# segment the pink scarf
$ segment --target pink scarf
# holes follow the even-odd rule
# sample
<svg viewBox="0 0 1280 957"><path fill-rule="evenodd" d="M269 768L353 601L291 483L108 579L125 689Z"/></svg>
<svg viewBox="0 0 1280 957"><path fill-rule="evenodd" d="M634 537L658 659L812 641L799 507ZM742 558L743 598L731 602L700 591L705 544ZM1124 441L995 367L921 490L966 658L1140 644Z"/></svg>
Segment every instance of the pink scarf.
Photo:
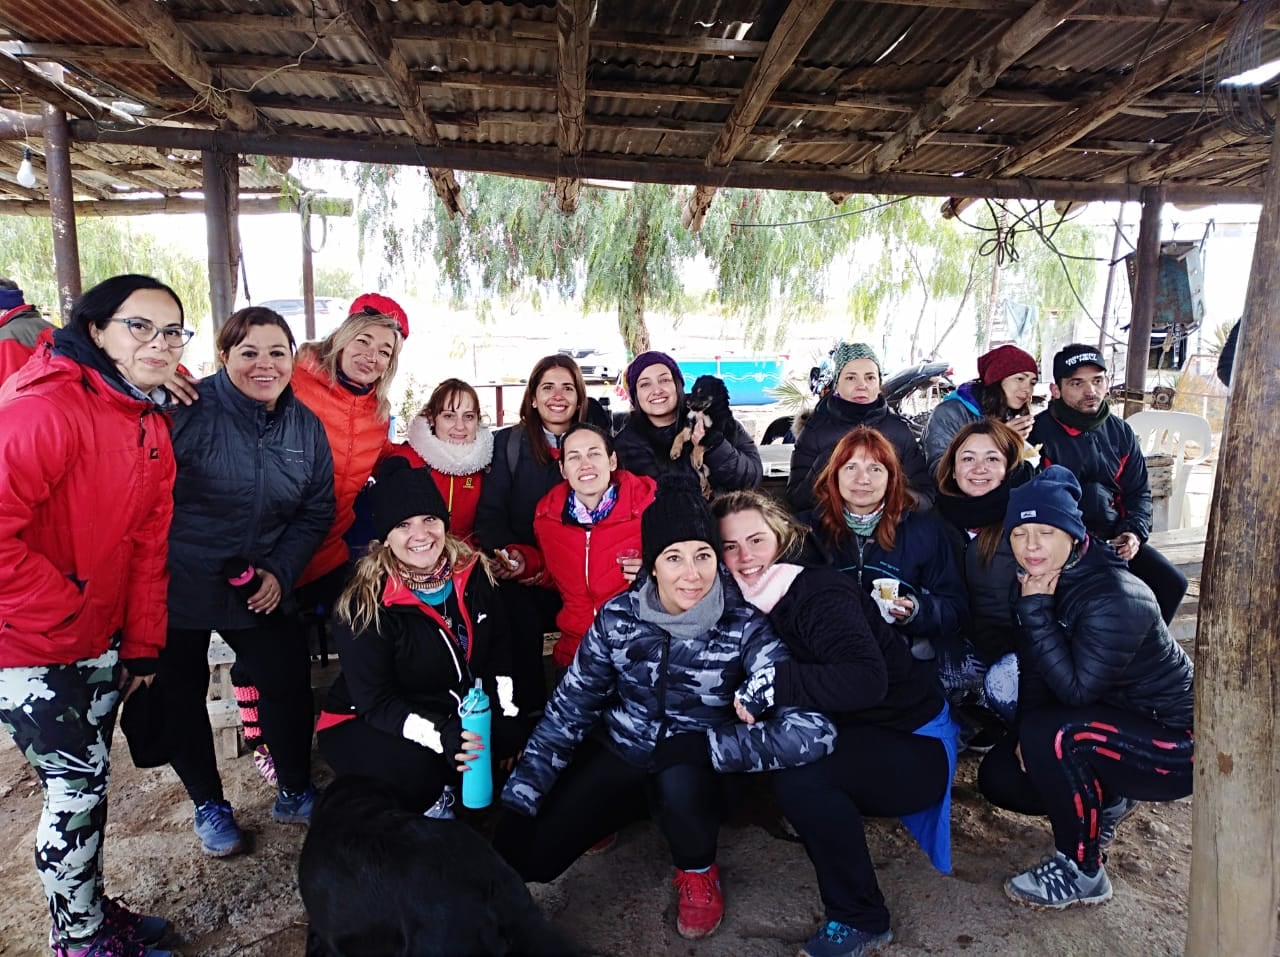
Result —
<svg viewBox="0 0 1280 957"><path fill-rule="evenodd" d="M771 612L781 598L785 595L796 578L804 570L803 566L779 562L770 566L752 583L745 582L740 578L735 577L745 599L756 608L767 614Z"/></svg>

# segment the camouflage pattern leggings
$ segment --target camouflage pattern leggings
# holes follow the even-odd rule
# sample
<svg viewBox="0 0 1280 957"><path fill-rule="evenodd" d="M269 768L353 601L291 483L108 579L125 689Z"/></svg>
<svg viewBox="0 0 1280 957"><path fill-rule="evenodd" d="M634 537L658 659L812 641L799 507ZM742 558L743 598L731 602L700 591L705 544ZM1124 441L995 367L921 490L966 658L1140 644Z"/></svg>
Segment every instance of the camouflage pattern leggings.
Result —
<svg viewBox="0 0 1280 957"><path fill-rule="evenodd" d="M114 648L99 657L64 665L0 668L0 721L43 782L44 806L36 836L35 863L43 883L57 936L64 941L84 941L96 934L102 922L102 842L106 823L110 744L119 700L120 665Z"/></svg>

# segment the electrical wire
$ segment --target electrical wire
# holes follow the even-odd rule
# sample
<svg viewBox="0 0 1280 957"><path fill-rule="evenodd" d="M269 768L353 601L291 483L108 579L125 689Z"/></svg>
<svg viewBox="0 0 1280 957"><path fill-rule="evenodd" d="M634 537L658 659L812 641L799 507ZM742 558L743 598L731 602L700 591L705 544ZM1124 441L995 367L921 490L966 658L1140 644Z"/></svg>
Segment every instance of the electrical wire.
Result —
<svg viewBox="0 0 1280 957"><path fill-rule="evenodd" d="M912 197L902 196L877 204L827 216L796 221L767 223L733 221L729 223L731 228L779 228L793 226L815 224L836 220L892 206L906 201Z"/></svg>

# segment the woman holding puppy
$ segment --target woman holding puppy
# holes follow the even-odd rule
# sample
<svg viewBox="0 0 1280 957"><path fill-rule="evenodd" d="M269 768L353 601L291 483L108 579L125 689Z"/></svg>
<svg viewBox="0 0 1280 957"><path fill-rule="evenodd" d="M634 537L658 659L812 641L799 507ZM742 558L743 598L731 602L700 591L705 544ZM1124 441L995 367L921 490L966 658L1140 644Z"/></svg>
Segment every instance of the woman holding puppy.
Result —
<svg viewBox="0 0 1280 957"><path fill-rule="evenodd" d="M705 376L699 382L707 380L709 408L690 421L683 376L675 360L664 352L650 351L637 356L628 367L625 376L632 407L627 423L617 437L617 451L621 467L633 473L655 477L676 472L698 475L692 460L694 448L701 447L706 480L714 494L759 486L764 471L757 446L731 413L727 392L720 380ZM675 458L671 456L679 434L688 429Z"/></svg>
<svg viewBox="0 0 1280 957"><path fill-rule="evenodd" d="M963 644L963 635L968 623L968 602L963 583L941 525L934 517L913 510L903 469L891 443L877 429L860 425L838 442L815 486L817 504L810 517L800 519L813 528L812 542L824 560L851 575L864 591L874 592L883 618L900 630L915 656L925 661L937 656L936 642L948 649Z"/></svg>
<svg viewBox="0 0 1280 957"><path fill-rule="evenodd" d="M786 651L765 618L744 601L731 576L720 565L719 534L697 486L683 475L660 479L656 498L642 516L643 567L635 586L606 603L587 632L503 792L502 801L512 810L499 827L494 845L527 881L551 881L603 838L651 810L668 843L676 870L677 931L690 940L707 936L720 926L724 905L716 859L722 794L719 774L770 770L813 762L833 749L832 723L818 713L783 707L751 726L740 722L733 709L733 693L754 675L786 658Z"/></svg>
<svg viewBox="0 0 1280 957"><path fill-rule="evenodd" d="M736 693L735 706L740 718L751 724L778 708L793 707L819 711L832 717L838 730L835 754L814 763L776 772L772 781L786 816L800 836L813 863L826 913L824 922L801 950L802 957L856 957L892 939L890 916L877 883L862 824L863 815L901 817L941 872L950 872L950 783L956 760L956 729L930 663L915 660L897 634L883 623L868 596L846 576L832 568L805 568L787 559L799 552L805 531L772 499L756 492L735 492L717 499L712 506L724 544L724 560L747 601L766 615L792 655L758 672Z"/></svg>
<svg viewBox="0 0 1280 957"><path fill-rule="evenodd" d="M431 816L452 817L453 794L444 789L456 779L456 755L461 751L461 729L457 711L460 700L479 678L493 702L492 756L496 763L514 756L528 731L519 719L506 614L497 596L488 561L450 533L449 511L428 470L411 468L403 458L393 457L382 466L369 495L377 541L357 565L354 576L337 603L334 618L335 639L343 670L328 696L317 725L319 748L335 772L377 778L418 809L431 809Z"/></svg>

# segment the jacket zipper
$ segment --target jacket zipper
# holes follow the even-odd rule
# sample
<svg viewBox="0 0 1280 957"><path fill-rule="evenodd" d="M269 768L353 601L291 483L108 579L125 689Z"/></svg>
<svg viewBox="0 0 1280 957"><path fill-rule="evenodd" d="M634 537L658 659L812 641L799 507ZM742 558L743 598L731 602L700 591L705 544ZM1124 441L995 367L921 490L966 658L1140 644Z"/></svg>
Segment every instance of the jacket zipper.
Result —
<svg viewBox="0 0 1280 957"><path fill-rule="evenodd" d="M598 611L594 597L591 591L589 571L591 539L592 530L588 527L585 531L584 566L584 582L587 594L591 601L593 611L593 615Z"/></svg>

